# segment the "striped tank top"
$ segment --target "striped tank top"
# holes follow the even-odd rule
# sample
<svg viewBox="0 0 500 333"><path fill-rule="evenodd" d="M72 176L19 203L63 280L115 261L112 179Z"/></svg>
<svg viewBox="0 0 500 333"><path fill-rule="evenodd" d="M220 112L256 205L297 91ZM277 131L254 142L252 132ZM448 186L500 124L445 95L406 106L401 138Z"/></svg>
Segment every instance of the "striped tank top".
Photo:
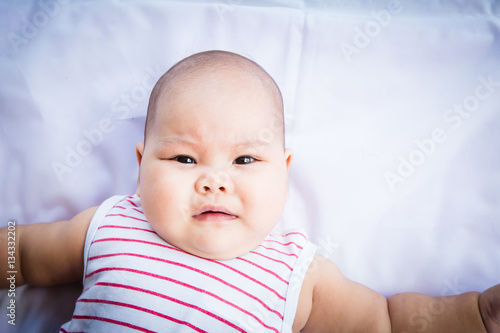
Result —
<svg viewBox="0 0 500 333"><path fill-rule="evenodd" d="M84 252L84 289L76 303L72 320L61 327L60 332L277 332L291 332L303 279L316 250L301 231L293 231L280 235L270 235L257 247L245 255L229 260L209 260L192 255L169 244L157 235L146 220L138 196L115 196L105 201L97 210L88 228Z"/></svg>

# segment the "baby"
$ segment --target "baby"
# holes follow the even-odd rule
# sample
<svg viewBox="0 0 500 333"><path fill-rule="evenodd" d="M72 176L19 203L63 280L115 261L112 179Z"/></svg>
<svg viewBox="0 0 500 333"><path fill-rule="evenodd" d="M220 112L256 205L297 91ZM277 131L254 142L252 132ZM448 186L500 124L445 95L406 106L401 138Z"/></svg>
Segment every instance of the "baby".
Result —
<svg viewBox="0 0 500 333"><path fill-rule="evenodd" d="M47 286L83 280L84 289L76 304L72 320L61 327L60 332L311 332L500 332L500 284L480 294L473 292L441 298L412 293L397 294L387 299L378 293L345 278L333 263L315 253L315 248L298 229L277 235L272 232L279 219L288 195L288 175L293 153L284 147L283 104L279 88L270 76L256 63L237 54L221 51L209 51L193 55L179 62L160 78L151 94L143 142L135 146L140 170L136 195L112 197L99 206L87 209L68 221L20 226L17 231L16 260L20 265L16 279L18 285L26 283L36 286ZM412 315L430 307L439 307L439 314L424 325L411 320ZM1 257L3 287L7 287L7 258ZM4 227L1 236L2 247L7 245L7 231Z"/></svg>

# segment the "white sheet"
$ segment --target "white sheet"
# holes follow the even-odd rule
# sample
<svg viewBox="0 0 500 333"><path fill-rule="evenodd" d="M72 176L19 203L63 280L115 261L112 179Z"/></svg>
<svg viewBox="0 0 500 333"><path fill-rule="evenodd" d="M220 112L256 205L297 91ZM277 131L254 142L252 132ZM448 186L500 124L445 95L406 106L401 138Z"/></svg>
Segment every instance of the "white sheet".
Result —
<svg viewBox="0 0 500 333"><path fill-rule="evenodd" d="M257 61L274 77L284 94L287 117L286 144L295 151L291 173L291 192L280 227L305 227L313 241L340 267L346 276L388 296L398 292L411 291L442 295L486 288L500 282L500 6L490 1L459 2L409 1L236 1L83 1L44 0L0 3L0 189L0 225L5 226L10 218L22 224L66 219L114 194L134 193L136 185L135 143L141 140L148 96L154 82L169 67L187 55L207 49L223 49L240 53ZM1 295L0 331L40 332L54 329L63 319L48 309L64 307L69 317L79 287L48 289L18 288L16 327L8 325L5 313L9 299L5 290Z"/></svg>

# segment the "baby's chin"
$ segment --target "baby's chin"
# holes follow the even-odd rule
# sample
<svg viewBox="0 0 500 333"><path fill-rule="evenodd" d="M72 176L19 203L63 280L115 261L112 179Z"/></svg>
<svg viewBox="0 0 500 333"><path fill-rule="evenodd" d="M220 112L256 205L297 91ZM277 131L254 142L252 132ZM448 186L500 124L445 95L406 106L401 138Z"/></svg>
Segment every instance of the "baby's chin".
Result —
<svg viewBox="0 0 500 333"><path fill-rule="evenodd" d="M185 252L189 253L198 257L211 260L227 260L234 259L243 255L251 251L257 247L253 245L243 246L237 249L226 249L217 247L207 248L202 249L196 248L182 247L176 246Z"/></svg>
<svg viewBox="0 0 500 333"><path fill-rule="evenodd" d="M261 240L257 240L253 243L247 242L236 244L230 244L231 240L223 241L214 239L213 242L193 243L176 242L175 240L169 240L164 238L168 243L185 252L198 257L211 260L230 260L241 256L255 249L264 239L265 237Z"/></svg>
<svg viewBox="0 0 500 333"><path fill-rule="evenodd" d="M214 260L225 260L237 258L253 250L260 245L268 235L265 231L248 228L243 227L241 222L228 222L228 226L223 220L222 225L216 226L211 225L206 228L200 228L196 225L192 228L166 228L167 223L157 223L150 219L150 225L161 238L169 244L185 252L202 258Z"/></svg>
<svg viewBox="0 0 500 333"><path fill-rule="evenodd" d="M191 254L204 259L221 261L234 259L243 255L244 253L238 254L240 253L209 253L203 252L195 253L196 251L191 252L187 251L185 251Z"/></svg>

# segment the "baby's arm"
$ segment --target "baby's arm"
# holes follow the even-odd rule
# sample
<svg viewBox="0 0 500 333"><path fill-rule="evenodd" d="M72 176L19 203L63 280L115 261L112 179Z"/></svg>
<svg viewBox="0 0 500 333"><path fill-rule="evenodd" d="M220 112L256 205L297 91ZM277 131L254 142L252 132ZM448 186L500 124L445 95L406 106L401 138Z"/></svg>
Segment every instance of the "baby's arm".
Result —
<svg viewBox="0 0 500 333"><path fill-rule="evenodd" d="M404 293L395 295L389 298L388 302L392 325L394 332L446 332L481 333L485 332L494 333L500 333L500 285L496 285L482 293L474 292L470 292L453 296L435 297L414 293Z"/></svg>
<svg viewBox="0 0 500 333"><path fill-rule="evenodd" d="M305 333L310 332L316 333L327 332L351 332L374 333L378 332L389 333L391 329L386 297L358 283L348 280L332 262L321 256L317 255L308 270L306 276L299 299L299 306L297 310L296 320L292 331L297 332L302 328L301 332ZM304 309L310 313L304 314ZM300 319L306 317L306 322Z"/></svg>
<svg viewBox="0 0 500 333"><path fill-rule="evenodd" d="M308 271L301 292L294 329L296 333L302 328L302 332L359 332L408 333L412 332L441 333L449 332L458 333L486 333L485 323L491 333L497 333L499 328L494 316L500 316L500 286L493 287L482 294L476 293L467 293L450 297L434 297L413 293L405 293L392 296L388 299L368 288L345 278L337 267L329 260L317 255Z"/></svg>
<svg viewBox="0 0 500 333"><path fill-rule="evenodd" d="M83 252L85 239L88 226L97 207L93 207L83 211L68 221L61 221L50 223L42 223L16 226L15 233L16 238L15 243L16 249L15 253L16 285L29 284L35 286L49 286L77 281L82 279L83 269ZM8 266L8 254L7 247L14 244L8 242L8 229L3 227L0 231L0 288L7 288L10 282L6 279L10 276L7 271L13 271Z"/></svg>

